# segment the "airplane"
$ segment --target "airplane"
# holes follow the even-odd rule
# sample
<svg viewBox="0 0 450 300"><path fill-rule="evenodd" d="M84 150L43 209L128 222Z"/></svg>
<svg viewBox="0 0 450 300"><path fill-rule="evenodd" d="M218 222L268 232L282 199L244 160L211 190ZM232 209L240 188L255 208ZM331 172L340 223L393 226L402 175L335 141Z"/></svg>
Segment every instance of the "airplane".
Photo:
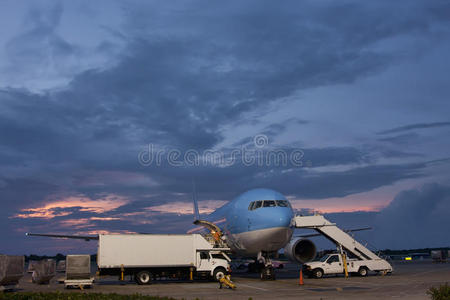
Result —
<svg viewBox="0 0 450 300"><path fill-rule="evenodd" d="M256 258L256 269L260 271L261 279L275 279L275 275L271 257L276 256L279 250L284 248L284 255L293 262L304 263L313 260L316 255L316 247L313 242L300 236L293 237L295 225L294 212L290 203L282 194L274 190L265 188L257 188L245 192L208 215L202 220L200 216L195 191L193 195L194 213L194 224L201 226L188 231L188 233L204 230L205 227L213 233L220 233L220 239L224 241L234 254L241 257L251 257ZM26 233L31 236L41 236L61 238L74 238L88 240L98 240L98 236L77 236L45 234ZM347 232L369 229L364 227L363 229L347 230ZM309 234L305 237L317 236L321 234Z"/></svg>
<svg viewBox="0 0 450 300"><path fill-rule="evenodd" d="M194 224L203 226L223 233L223 238L232 252L239 256L246 257L255 257L262 267L261 274L261 279L275 279L271 258L283 247L285 255L293 261L301 263L309 261L315 257L316 251L315 245L309 240L292 238L295 225L293 222L294 212L288 200L280 193L274 190L263 188L258 188L247 191L224 205L201 220L196 198L194 193L194 211L195 219ZM60 238L73 238L87 240L97 240L99 236L78 236L47 234L26 233L30 236L42 236ZM203 228L199 227L187 232L192 233Z"/></svg>
<svg viewBox="0 0 450 300"><path fill-rule="evenodd" d="M212 224L217 226L222 233L226 243L233 253L241 257L254 257L261 273L261 279L275 279L274 269L271 258L277 254L279 250L284 248L284 254L294 262L303 263L314 259L316 252L316 246L309 240L293 237L294 227L294 212L290 203L281 193L271 189L257 188L248 191L240 195L208 215L203 220L199 220L199 215L197 202L194 196L195 224L207 226ZM191 233L201 230L196 228L187 232Z"/></svg>

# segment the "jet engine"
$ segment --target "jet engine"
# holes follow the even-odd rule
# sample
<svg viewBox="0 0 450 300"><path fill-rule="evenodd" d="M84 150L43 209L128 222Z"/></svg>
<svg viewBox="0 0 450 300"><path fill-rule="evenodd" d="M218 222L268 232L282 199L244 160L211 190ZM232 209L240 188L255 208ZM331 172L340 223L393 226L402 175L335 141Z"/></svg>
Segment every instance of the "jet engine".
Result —
<svg viewBox="0 0 450 300"><path fill-rule="evenodd" d="M289 242L284 249L284 253L287 258L292 261L300 263L304 263L310 261L315 258L316 254L316 247L314 243L307 239L302 239L294 239Z"/></svg>

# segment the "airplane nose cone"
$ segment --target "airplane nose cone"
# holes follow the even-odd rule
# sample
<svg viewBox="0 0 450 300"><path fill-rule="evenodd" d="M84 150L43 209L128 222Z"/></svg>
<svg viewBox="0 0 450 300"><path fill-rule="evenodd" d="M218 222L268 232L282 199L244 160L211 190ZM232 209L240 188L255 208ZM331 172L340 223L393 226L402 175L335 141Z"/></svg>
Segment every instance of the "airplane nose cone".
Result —
<svg viewBox="0 0 450 300"><path fill-rule="evenodd" d="M292 229L291 222L292 222L293 214L292 210L282 207L269 207L255 210L251 217L252 218L248 218L248 231L255 230L271 228L279 228Z"/></svg>
<svg viewBox="0 0 450 300"><path fill-rule="evenodd" d="M274 224L272 225L279 227L291 227L291 221L293 217L293 215L291 211L283 208L276 208L278 209L274 209L272 217L273 219Z"/></svg>

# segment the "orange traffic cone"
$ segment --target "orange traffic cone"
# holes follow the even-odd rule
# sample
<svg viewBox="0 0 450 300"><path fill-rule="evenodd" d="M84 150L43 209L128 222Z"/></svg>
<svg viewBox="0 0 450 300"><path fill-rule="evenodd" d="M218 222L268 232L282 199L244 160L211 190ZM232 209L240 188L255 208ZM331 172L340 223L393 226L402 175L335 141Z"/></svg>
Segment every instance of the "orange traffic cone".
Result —
<svg viewBox="0 0 450 300"><path fill-rule="evenodd" d="M300 272L299 281L299 285L304 285L303 277L303 273L301 269Z"/></svg>

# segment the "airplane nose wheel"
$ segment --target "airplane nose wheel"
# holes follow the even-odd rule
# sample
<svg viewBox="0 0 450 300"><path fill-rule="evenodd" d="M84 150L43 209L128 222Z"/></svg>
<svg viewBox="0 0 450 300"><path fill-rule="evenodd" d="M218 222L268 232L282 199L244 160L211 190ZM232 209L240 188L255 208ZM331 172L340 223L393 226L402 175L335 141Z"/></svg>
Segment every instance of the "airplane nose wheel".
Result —
<svg viewBox="0 0 450 300"><path fill-rule="evenodd" d="M268 266L264 268L263 268L261 272L261 280L275 280L275 274L274 270L272 266Z"/></svg>

